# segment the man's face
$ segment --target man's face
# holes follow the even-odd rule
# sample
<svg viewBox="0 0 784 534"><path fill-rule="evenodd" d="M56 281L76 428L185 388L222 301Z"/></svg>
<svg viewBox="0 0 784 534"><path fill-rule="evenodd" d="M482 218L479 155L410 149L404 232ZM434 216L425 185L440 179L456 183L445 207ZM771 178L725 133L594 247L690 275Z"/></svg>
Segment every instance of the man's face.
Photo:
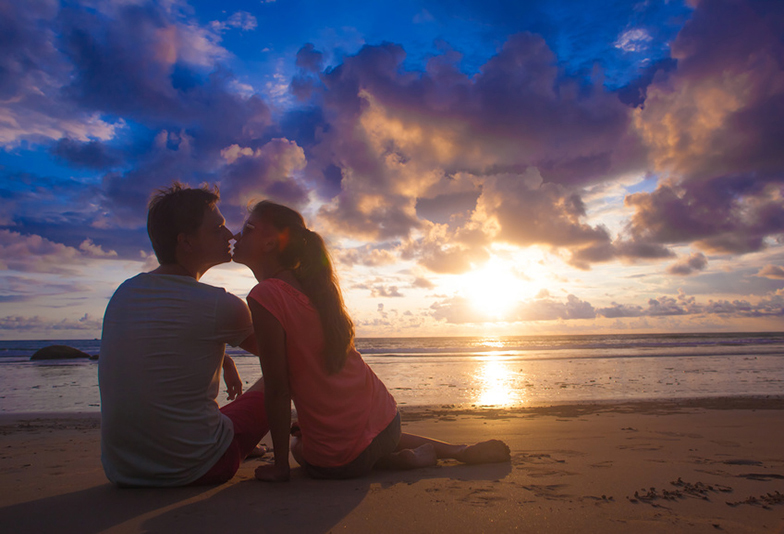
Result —
<svg viewBox="0 0 784 534"><path fill-rule="evenodd" d="M189 237L194 253L206 270L213 266L231 261L230 242L233 237L232 233L225 225L225 219L215 205L205 208L205 213L200 227Z"/></svg>

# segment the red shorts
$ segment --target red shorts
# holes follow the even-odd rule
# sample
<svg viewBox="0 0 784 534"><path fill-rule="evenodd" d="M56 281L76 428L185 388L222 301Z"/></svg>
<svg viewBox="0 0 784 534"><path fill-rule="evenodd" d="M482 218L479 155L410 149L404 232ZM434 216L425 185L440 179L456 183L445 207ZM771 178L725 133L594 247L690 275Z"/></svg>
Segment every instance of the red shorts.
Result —
<svg viewBox="0 0 784 534"><path fill-rule="evenodd" d="M264 393L260 391L250 391L243 394L237 399L221 408L220 411L232 421L234 428L234 437L229 447L208 472L191 485L212 485L225 483L235 475L242 461L256 446L269 429L265 407Z"/></svg>

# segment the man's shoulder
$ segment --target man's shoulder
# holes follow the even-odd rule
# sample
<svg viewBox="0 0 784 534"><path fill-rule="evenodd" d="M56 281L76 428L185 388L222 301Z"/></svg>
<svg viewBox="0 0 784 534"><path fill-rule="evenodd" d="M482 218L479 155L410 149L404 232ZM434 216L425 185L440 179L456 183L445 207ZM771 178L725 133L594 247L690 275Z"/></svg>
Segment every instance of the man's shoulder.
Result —
<svg viewBox="0 0 784 534"><path fill-rule="evenodd" d="M120 288L137 288L141 289L156 288L177 289L185 291L198 291L208 293L226 293L225 289L198 281L189 276L179 275L161 274L147 272L140 273L128 279L120 285Z"/></svg>

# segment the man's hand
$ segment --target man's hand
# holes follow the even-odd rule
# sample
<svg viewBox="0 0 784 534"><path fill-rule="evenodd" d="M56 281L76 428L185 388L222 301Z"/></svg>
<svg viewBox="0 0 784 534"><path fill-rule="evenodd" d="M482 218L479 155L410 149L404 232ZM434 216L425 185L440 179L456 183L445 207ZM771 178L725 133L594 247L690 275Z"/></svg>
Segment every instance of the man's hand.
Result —
<svg viewBox="0 0 784 534"><path fill-rule="evenodd" d="M255 478L261 481L268 482L287 482L290 478L290 469L289 465L283 466L272 464L267 464L258 467L255 471Z"/></svg>
<svg viewBox="0 0 784 534"><path fill-rule="evenodd" d="M227 399L231 401L237 398L242 392L243 387L241 379L233 359L225 354L223 364L223 371L224 381L227 388L228 395Z"/></svg>

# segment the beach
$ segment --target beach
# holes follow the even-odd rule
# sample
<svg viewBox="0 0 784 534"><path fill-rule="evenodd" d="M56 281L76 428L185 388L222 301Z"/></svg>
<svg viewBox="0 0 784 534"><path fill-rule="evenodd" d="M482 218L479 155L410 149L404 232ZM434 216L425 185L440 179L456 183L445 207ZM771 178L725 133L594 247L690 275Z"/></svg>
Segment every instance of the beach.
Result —
<svg viewBox="0 0 784 534"><path fill-rule="evenodd" d="M268 458L246 460L233 480L217 487L165 489L119 489L106 482L100 463L100 426L98 413L0 414L0 532L156 533L161 532L606 532L784 532L784 397L769 396L574 403L518 408L403 407L404 430L459 443L499 437L509 444L513 456L510 463L471 466L442 461L435 467L403 472L377 471L364 480L320 481L307 479L297 467L289 483L277 485L262 484L253 478L254 467Z"/></svg>

